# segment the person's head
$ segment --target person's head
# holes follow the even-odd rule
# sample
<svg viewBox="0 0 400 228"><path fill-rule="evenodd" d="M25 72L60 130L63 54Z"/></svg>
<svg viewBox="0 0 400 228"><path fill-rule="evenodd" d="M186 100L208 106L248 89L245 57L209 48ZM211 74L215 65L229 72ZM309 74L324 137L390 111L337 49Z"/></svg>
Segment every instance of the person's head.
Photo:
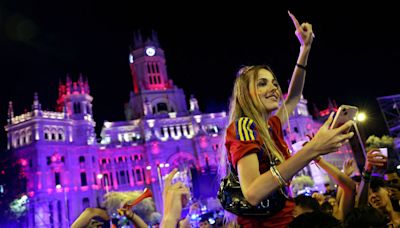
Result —
<svg viewBox="0 0 400 228"><path fill-rule="evenodd" d="M325 190L326 192L330 192L334 190L333 189L330 184L331 183L325 183L324 186L325 186Z"/></svg>
<svg viewBox="0 0 400 228"><path fill-rule="evenodd" d="M250 118L255 122L256 126L264 126L266 121L270 116L272 112L278 109L280 100L282 100L282 92L275 76L270 68L265 65L257 65L253 66L249 66L243 67L238 71L233 90L230 107L229 123L234 121L242 117L246 117ZM273 153L281 162L285 159L283 157L278 151L266 127L258 127L257 129L267 149Z"/></svg>
<svg viewBox="0 0 400 228"><path fill-rule="evenodd" d="M325 196L322 194L318 192L314 192L312 195L312 198L314 198L318 201L320 205L325 201Z"/></svg>
<svg viewBox="0 0 400 228"><path fill-rule="evenodd" d="M326 201L322 203L320 207L322 212L327 214L332 215L333 213L333 206L327 201Z"/></svg>
<svg viewBox="0 0 400 228"><path fill-rule="evenodd" d="M390 203L390 199L388 191L385 188L384 180L381 178L374 177L376 178L371 178L370 186L369 191L368 197L368 201L371 206L380 210L386 210Z"/></svg>
<svg viewBox="0 0 400 228"><path fill-rule="evenodd" d="M293 216L296 217L304 213L316 211L319 211L320 209L318 201L316 199L309 196L303 195L299 195L294 199L295 203L295 207L293 211Z"/></svg>
<svg viewBox="0 0 400 228"><path fill-rule="evenodd" d="M341 226L340 221L335 218L331 215L330 215L316 211L312 212L305 213L297 217L290 223L288 227L291 228L301 228L305 227L310 228L337 228Z"/></svg>
<svg viewBox="0 0 400 228"><path fill-rule="evenodd" d="M343 225L345 228L362 227L380 228L387 227L387 222L384 215L374 208L372 207L366 206L364 207L354 208L346 217L344 220Z"/></svg>
<svg viewBox="0 0 400 228"><path fill-rule="evenodd" d="M331 204L333 208L336 204L336 199L333 197L331 196L327 198L326 201L330 204Z"/></svg>
<svg viewBox="0 0 400 228"><path fill-rule="evenodd" d="M202 228L211 228L211 226L207 218L201 218L200 222L199 223L199 227Z"/></svg>

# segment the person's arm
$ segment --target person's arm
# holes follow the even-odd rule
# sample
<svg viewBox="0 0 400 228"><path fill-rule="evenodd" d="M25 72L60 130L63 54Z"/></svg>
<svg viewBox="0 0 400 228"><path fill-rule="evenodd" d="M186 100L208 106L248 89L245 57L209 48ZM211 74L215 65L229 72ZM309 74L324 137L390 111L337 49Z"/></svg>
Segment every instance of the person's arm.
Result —
<svg viewBox="0 0 400 228"><path fill-rule="evenodd" d="M110 219L106 211L98 208L86 208L75 221L71 226L71 228L80 228L85 227L89 224L91 219L96 216L100 217L105 220L110 220Z"/></svg>
<svg viewBox="0 0 400 228"><path fill-rule="evenodd" d="M173 177L177 172L176 168L169 173L164 182L163 197L164 209L163 214L163 218L160 227L165 228L175 228L181 216L182 208L186 204L190 194L189 190L182 182L178 182L174 184L171 183Z"/></svg>
<svg viewBox="0 0 400 228"><path fill-rule="evenodd" d="M360 207L369 205L368 204L369 184L369 183L373 167L374 166L380 167L384 167L385 166L387 161L385 157L381 154L379 149L372 149L367 152L367 154L366 161L364 166L364 170L362 174L362 178L358 189L356 199L357 203L356 207Z"/></svg>
<svg viewBox="0 0 400 228"><path fill-rule="evenodd" d="M342 196L341 196L339 201L337 202L338 206L337 210L335 210L335 214L333 216L337 218L338 220L343 221L346 215L350 212L353 207L354 209L354 204L356 185L352 179L345 174L340 171L339 169L322 158L320 158L317 163L318 165L328 173L343 190Z"/></svg>
<svg viewBox="0 0 400 228"><path fill-rule="evenodd" d="M306 69L302 68L307 66L308 57L311 49L311 45L313 40L313 33L311 24L307 23L303 23L300 25L294 15L289 12L289 16L291 17L296 29L295 33L298 38L301 45L300 48L300 52L297 61L296 66L294 69L290 83L287 96L285 100L285 105L279 108L276 115L279 117L284 125L288 119L288 117L296 107L301 98L302 93L304 85L305 77L306 73Z"/></svg>
<svg viewBox="0 0 400 228"><path fill-rule="evenodd" d="M284 180L289 180L301 169L305 167L311 160L320 155L321 155L336 151L340 147L345 140L353 136L352 132L345 134L348 128L352 126L352 121L350 121L338 128L334 129L328 129L332 121L332 113L328 119L320 129L312 140L308 143L292 157L276 167L278 171ZM256 206L259 203L280 186L275 178L270 171L260 174L259 169L259 162L256 154L253 153L240 159L237 164L240 184L244 196L249 203Z"/></svg>
<svg viewBox="0 0 400 228"><path fill-rule="evenodd" d="M129 210L125 210L124 215L125 213L126 218L133 224L135 228L147 228L148 226L143 220L142 218L132 211L133 210L127 209Z"/></svg>

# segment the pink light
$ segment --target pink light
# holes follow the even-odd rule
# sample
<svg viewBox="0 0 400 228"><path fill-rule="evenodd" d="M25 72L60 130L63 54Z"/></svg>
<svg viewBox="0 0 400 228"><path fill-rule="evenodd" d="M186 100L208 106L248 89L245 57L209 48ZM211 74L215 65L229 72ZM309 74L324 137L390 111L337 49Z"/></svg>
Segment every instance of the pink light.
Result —
<svg viewBox="0 0 400 228"><path fill-rule="evenodd" d="M158 154L159 153L159 149L158 144L157 142L153 142L152 146L152 150L153 154Z"/></svg>
<svg viewBox="0 0 400 228"><path fill-rule="evenodd" d="M52 188L48 188L47 190L48 194L52 194L53 190Z"/></svg>
<svg viewBox="0 0 400 228"><path fill-rule="evenodd" d="M81 189L83 191L87 191L89 188L89 186L82 186Z"/></svg>
<svg viewBox="0 0 400 228"><path fill-rule="evenodd" d="M146 166L146 170L151 170L151 166Z"/></svg>
<svg viewBox="0 0 400 228"><path fill-rule="evenodd" d="M200 147L202 148L206 148L207 146L207 141L205 136L202 136L200 140Z"/></svg>
<svg viewBox="0 0 400 228"><path fill-rule="evenodd" d="M57 160L57 158L54 154L52 157L51 155L51 160L52 162L56 162Z"/></svg>
<svg viewBox="0 0 400 228"><path fill-rule="evenodd" d="M21 159L20 161L22 166L26 166L28 163L26 159Z"/></svg>
<svg viewBox="0 0 400 228"><path fill-rule="evenodd" d="M34 195L34 191L30 191L29 193L28 191L28 196L31 197L35 196Z"/></svg>

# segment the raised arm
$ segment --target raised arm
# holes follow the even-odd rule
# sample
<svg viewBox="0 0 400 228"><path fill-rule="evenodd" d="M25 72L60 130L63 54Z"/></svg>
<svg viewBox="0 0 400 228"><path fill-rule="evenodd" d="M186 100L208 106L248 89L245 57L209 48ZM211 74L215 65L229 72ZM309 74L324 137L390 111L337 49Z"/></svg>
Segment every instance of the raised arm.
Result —
<svg viewBox="0 0 400 228"><path fill-rule="evenodd" d="M317 164L328 173L328 175L332 177L335 181L343 190L342 196L337 203L338 203L338 209L334 215L337 219L343 221L345 217L351 210L354 206L355 197L356 189L356 185L352 179L345 174L340 171L339 169L322 158L321 157Z"/></svg>
<svg viewBox="0 0 400 228"><path fill-rule="evenodd" d="M367 152L366 162L365 163L361 181L357 192L356 200L357 204L356 207L358 207L367 206L368 204L369 184L372 171L374 166L377 167L381 168L385 166L387 161L386 157L380 153L379 149L372 149Z"/></svg>
<svg viewBox="0 0 400 228"><path fill-rule="evenodd" d="M283 105L279 108L276 115L279 117L283 125L288 120L288 116L293 112L297 105L300 100L302 93L305 79L307 62L314 36L312 29L312 25L308 23L302 23L301 26L295 16L288 11L289 15L293 22L296 29L295 33L301 45L300 48L300 52L298 57L296 66L294 69L290 83L287 96L285 101L286 111Z"/></svg>
<svg viewBox="0 0 400 228"><path fill-rule="evenodd" d="M316 134L314 138L292 157L276 167L278 171L284 180L289 180L301 169L308 164L311 160L320 155L336 151L342 144L345 140L353 136L352 132L344 134L352 125L352 121L350 121L338 128L334 129L328 129L332 121L332 114ZM254 153L240 159L238 162L238 173L242 191L247 201L252 205L256 205L268 196L280 186L270 171L260 174L259 169L259 164L257 155Z"/></svg>

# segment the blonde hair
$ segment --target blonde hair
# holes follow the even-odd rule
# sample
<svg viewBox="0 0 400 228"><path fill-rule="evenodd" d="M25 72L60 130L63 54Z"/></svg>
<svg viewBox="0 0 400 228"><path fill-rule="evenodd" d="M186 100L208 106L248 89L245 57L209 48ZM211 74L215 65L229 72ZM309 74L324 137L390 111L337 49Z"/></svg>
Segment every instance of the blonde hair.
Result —
<svg viewBox="0 0 400 228"><path fill-rule="evenodd" d="M234 85L229 107L229 119L219 147L220 149L220 162L218 172L221 179L231 172L228 168L228 159L225 144L227 128L230 124L242 117L247 117L252 119L255 123L259 134L263 143L264 152L270 153L271 157L275 157L281 162L284 162L285 158L278 149L268 130L268 125L263 114L266 110L260 110L260 105L254 103L262 104L260 97L255 94L255 102L252 98L251 89L256 92L257 86L256 82L259 76L259 71L262 69L268 70L276 80L276 77L270 68L265 65L256 65L254 66L247 66L243 67L237 72L237 76ZM224 217L225 222L231 223L236 220L236 216L230 213L226 213ZM283 99L281 88L278 83L277 88L280 94L280 100L286 115L288 115ZM271 113L267 113L267 118L271 117Z"/></svg>

